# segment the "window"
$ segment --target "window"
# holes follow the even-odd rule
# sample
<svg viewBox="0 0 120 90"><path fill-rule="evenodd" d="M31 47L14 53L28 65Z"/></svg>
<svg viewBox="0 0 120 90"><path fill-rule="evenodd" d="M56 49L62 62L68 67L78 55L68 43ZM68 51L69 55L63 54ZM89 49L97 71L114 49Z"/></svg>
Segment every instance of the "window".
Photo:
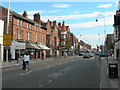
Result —
<svg viewBox="0 0 120 90"><path fill-rule="evenodd" d="M29 23L29 28L32 29L32 25L30 24Z"/></svg>
<svg viewBox="0 0 120 90"><path fill-rule="evenodd" d="M17 29L17 32L16 39L20 39L20 30Z"/></svg>
<svg viewBox="0 0 120 90"><path fill-rule="evenodd" d="M61 35L61 39L65 39L66 37L66 35Z"/></svg>
<svg viewBox="0 0 120 90"><path fill-rule="evenodd" d="M22 20L20 20L20 26L22 26Z"/></svg>
<svg viewBox="0 0 120 90"><path fill-rule="evenodd" d="M16 29L18 30L15 32L17 32L16 39L23 39L23 30Z"/></svg>
<svg viewBox="0 0 120 90"><path fill-rule="evenodd" d="M118 38L118 27L116 27L115 30L115 37Z"/></svg>
<svg viewBox="0 0 120 90"><path fill-rule="evenodd" d="M61 45L65 46L65 41L63 41L62 40Z"/></svg>
<svg viewBox="0 0 120 90"><path fill-rule="evenodd" d="M36 29L37 29L35 24L34 26L34 30L37 31Z"/></svg>
<svg viewBox="0 0 120 90"><path fill-rule="evenodd" d="M20 25L20 21L21 20L17 19L17 25Z"/></svg>
<svg viewBox="0 0 120 90"><path fill-rule="evenodd" d="M27 32L27 40L30 41L31 39L31 33L29 32Z"/></svg>
<svg viewBox="0 0 120 90"><path fill-rule="evenodd" d="M36 42L38 42L38 35L36 33Z"/></svg>
<svg viewBox="0 0 120 90"><path fill-rule="evenodd" d="M44 33L44 29L42 27L41 29L41 33Z"/></svg>
<svg viewBox="0 0 120 90"><path fill-rule="evenodd" d="M28 22L27 24L27 29L28 27Z"/></svg>
<svg viewBox="0 0 120 90"><path fill-rule="evenodd" d="M42 36L42 44L44 44L44 36Z"/></svg>

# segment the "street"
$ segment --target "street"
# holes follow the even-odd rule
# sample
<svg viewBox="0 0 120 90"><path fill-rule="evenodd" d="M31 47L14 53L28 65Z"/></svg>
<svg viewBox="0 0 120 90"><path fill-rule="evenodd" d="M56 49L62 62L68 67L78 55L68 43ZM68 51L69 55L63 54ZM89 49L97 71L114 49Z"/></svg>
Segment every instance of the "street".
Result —
<svg viewBox="0 0 120 90"><path fill-rule="evenodd" d="M3 84L3 88L99 88L100 86L100 67L99 62L98 60L94 60L94 58L86 59L81 58L83 57L76 56L78 57L62 60L55 60L41 63L35 64L30 65L30 69L29 71L25 71L21 70L21 67L17 67L13 69L4 69L3 72L3 80L2 78Z"/></svg>

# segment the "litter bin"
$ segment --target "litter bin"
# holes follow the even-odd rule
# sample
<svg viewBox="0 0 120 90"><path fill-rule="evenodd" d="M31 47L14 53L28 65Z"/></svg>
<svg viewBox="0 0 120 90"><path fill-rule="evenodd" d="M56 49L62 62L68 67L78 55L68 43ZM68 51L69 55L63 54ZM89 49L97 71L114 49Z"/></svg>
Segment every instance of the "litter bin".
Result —
<svg viewBox="0 0 120 90"><path fill-rule="evenodd" d="M108 69L109 73L109 78L118 78L118 64L116 63L109 63L109 71Z"/></svg>

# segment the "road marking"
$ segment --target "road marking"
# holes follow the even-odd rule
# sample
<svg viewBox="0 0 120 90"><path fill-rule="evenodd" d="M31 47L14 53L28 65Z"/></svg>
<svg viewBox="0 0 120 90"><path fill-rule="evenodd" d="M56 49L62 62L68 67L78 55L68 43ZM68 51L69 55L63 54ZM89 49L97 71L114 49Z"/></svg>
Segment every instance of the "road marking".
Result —
<svg viewBox="0 0 120 90"><path fill-rule="evenodd" d="M61 63L57 64L60 65L61 65Z"/></svg>
<svg viewBox="0 0 120 90"><path fill-rule="evenodd" d="M43 84L38 87L40 88L44 86L45 85Z"/></svg>
<svg viewBox="0 0 120 90"><path fill-rule="evenodd" d="M32 72L32 70L26 73L24 74L28 74Z"/></svg>
<svg viewBox="0 0 120 90"><path fill-rule="evenodd" d="M24 74L18 74L21 75L26 75Z"/></svg>
<svg viewBox="0 0 120 90"><path fill-rule="evenodd" d="M51 67L49 66L45 68L47 68L47 69Z"/></svg>
<svg viewBox="0 0 120 90"><path fill-rule="evenodd" d="M54 80L49 80L48 83L50 83Z"/></svg>

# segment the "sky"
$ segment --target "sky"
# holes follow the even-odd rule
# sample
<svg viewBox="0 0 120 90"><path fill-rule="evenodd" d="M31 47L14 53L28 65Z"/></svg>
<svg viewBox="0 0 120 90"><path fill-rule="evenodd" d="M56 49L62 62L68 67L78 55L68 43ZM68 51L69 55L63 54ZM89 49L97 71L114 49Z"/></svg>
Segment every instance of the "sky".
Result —
<svg viewBox="0 0 120 90"><path fill-rule="evenodd" d="M82 40L88 44L92 45L92 48L96 48L96 45L103 45L104 43L105 38L106 34L112 34L114 29L113 28L114 20L114 16L118 7L118 1L112 2L91 2L55 2L35 2L31 1L27 2L17 2L13 1L15 2L10 2L10 6L12 10L20 14L21 14L25 11L27 11L28 14L30 19L33 19L33 16L34 14L39 12L42 20L46 22L47 22L48 19L52 21L57 20L55 21L60 22L65 21L65 25L67 25L70 27L70 31L79 39L77 40ZM7 8L7 2L1 2L2 6L3 6ZM98 19L98 22L96 22L96 19Z"/></svg>

